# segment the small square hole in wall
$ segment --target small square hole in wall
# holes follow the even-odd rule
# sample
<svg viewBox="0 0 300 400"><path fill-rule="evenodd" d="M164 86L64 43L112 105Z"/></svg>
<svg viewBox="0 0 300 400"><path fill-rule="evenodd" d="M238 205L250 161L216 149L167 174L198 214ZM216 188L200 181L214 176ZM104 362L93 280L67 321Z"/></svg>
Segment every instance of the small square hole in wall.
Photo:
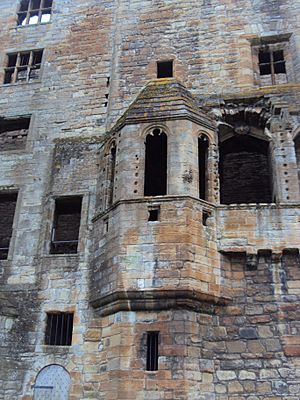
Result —
<svg viewBox="0 0 300 400"><path fill-rule="evenodd" d="M157 78L169 78L173 77L173 61L160 61L162 62L157 62Z"/></svg>
<svg viewBox="0 0 300 400"><path fill-rule="evenodd" d="M211 217L211 213L207 211L203 210L202 213L202 222L203 226L207 226L208 218Z"/></svg>
<svg viewBox="0 0 300 400"><path fill-rule="evenodd" d="M148 211L148 221L151 222L159 221L160 212L160 208L158 207L156 208L149 208Z"/></svg>

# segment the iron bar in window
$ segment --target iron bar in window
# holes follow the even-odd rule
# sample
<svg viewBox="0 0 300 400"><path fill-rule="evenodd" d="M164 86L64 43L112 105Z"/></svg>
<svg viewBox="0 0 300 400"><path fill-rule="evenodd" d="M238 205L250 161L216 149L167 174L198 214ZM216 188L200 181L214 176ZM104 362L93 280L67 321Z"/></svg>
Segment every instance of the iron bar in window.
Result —
<svg viewBox="0 0 300 400"><path fill-rule="evenodd" d="M73 319L73 313L47 313L47 322L45 338L45 344L50 345L63 345L70 346L72 341Z"/></svg>

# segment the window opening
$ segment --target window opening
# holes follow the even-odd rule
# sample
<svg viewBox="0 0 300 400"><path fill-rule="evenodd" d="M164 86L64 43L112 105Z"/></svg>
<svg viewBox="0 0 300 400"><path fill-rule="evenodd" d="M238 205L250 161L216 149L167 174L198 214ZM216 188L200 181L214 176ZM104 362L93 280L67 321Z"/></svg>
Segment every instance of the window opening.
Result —
<svg viewBox="0 0 300 400"><path fill-rule="evenodd" d="M296 160L297 162L298 177L299 187L300 189L300 133L295 139L294 143L295 143Z"/></svg>
<svg viewBox="0 0 300 400"><path fill-rule="evenodd" d="M203 226L207 226L207 222L209 217L211 217L211 213L208 211L203 210L202 213L202 222Z"/></svg>
<svg viewBox="0 0 300 400"><path fill-rule="evenodd" d="M272 181L269 154L269 142L250 136L240 135L236 135L222 142L220 146L220 161L219 166L221 190L221 204L262 203L268 203L272 202Z"/></svg>
<svg viewBox="0 0 300 400"><path fill-rule="evenodd" d="M103 226L104 230L103 233L106 234L108 232L109 228L109 219L107 218L106 217L103 221Z"/></svg>
<svg viewBox="0 0 300 400"><path fill-rule="evenodd" d="M22 82L29 82L33 80L39 79L43 52L43 50L33 50L26 52L21 52L14 54L9 54L8 57L7 67L5 69L4 84L8 84Z"/></svg>
<svg viewBox="0 0 300 400"><path fill-rule="evenodd" d="M29 127L30 121L30 117L8 118L0 118L0 151L13 150L17 150L24 149L26 143Z"/></svg>
<svg viewBox="0 0 300 400"><path fill-rule="evenodd" d="M45 338L45 345L51 345L70 346L72 341L73 321L73 313L65 313L61 312L59 313L47 313L47 318Z"/></svg>
<svg viewBox="0 0 300 400"><path fill-rule="evenodd" d="M266 49L261 49L258 54L259 62L259 67L260 75L271 75L272 84L275 84L275 74L286 74L286 69L284 55L284 50L278 50L274 51L268 48Z"/></svg>
<svg viewBox="0 0 300 400"><path fill-rule="evenodd" d="M151 133L147 135L146 139L145 164L145 171L144 194L145 196L149 196L166 195L167 191L167 135L160 129L155 128Z"/></svg>
<svg viewBox="0 0 300 400"><path fill-rule="evenodd" d="M157 62L157 78L168 78L173 77L173 61L160 61L162 62Z"/></svg>
<svg viewBox="0 0 300 400"><path fill-rule="evenodd" d="M208 156L208 150L209 144L208 137L205 135L201 135L198 139L198 157L199 179L199 195L200 199L205 200L207 200L207 182L208 170L207 166Z"/></svg>
<svg viewBox="0 0 300 400"><path fill-rule="evenodd" d="M157 221L159 220L160 208L158 207L156 208L149 208L148 211L148 221L151 222Z"/></svg>
<svg viewBox="0 0 300 400"><path fill-rule="evenodd" d="M154 371L158 370L158 356L159 358L158 351L158 344L159 332L150 331L152 332L147 332L147 357L146 370L149 371Z"/></svg>
<svg viewBox="0 0 300 400"><path fill-rule="evenodd" d="M0 193L0 259L2 260L7 259L8 255L9 247L12 234L13 224L14 217L17 199L18 194L15 192L11 193L8 192L4 193Z"/></svg>
<svg viewBox="0 0 300 400"><path fill-rule="evenodd" d="M77 197L69 197L56 199L55 206L55 212L50 252L52 254L72 254L77 253L78 241L81 216L82 197Z"/></svg>
<svg viewBox="0 0 300 400"><path fill-rule="evenodd" d="M18 14L17 21L18 26L32 25L41 23L45 23L50 22L51 18L52 10L52 0L21 0Z"/></svg>
<svg viewBox="0 0 300 400"><path fill-rule="evenodd" d="M116 159L116 146L114 143L110 150L109 156L108 167L108 178L109 182L108 193L108 200L107 205L108 207L112 205L114 196L114 183L115 179Z"/></svg>

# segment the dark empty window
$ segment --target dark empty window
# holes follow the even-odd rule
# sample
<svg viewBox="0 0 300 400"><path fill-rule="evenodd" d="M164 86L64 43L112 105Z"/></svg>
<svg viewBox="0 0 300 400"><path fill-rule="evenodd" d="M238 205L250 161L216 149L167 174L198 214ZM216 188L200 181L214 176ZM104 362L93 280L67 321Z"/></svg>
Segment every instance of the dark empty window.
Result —
<svg viewBox="0 0 300 400"><path fill-rule="evenodd" d="M152 332L147 332L147 351L146 370L149 371L154 371L158 370L158 356L159 358L158 351L158 344L159 332L151 331Z"/></svg>
<svg viewBox="0 0 300 400"><path fill-rule="evenodd" d="M52 6L52 0L21 0L18 15L18 19L17 21L18 25L32 25L42 23L46 23L51 20Z"/></svg>
<svg viewBox="0 0 300 400"><path fill-rule="evenodd" d="M34 50L32 51L15 53L13 54L8 54L7 66L5 69L4 82L5 84L25 82L30 82L34 80L39 79L43 52L43 50Z"/></svg>
<svg viewBox="0 0 300 400"><path fill-rule="evenodd" d="M57 199L55 203L55 211L54 222L52 232L51 248L50 250L51 254L72 254L77 253L78 242L81 214L82 197L68 197Z"/></svg>
<svg viewBox="0 0 300 400"><path fill-rule="evenodd" d="M17 199L17 192L5 193L0 193L0 259L6 259L8 255L10 241L12 234L13 223L16 205Z"/></svg>
<svg viewBox="0 0 300 400"><path fill-rule="evenodd" d="M167 189L167 137L165 133L160 129L155 128L151 133L147 135L146 139L145 166L145 171L144 194L146 196L166 195Z"/></svg>
<svg viewBox="0 0 300 400"><path fill-rule="evenodd" d="M111 148L108 157L109 155L108 166L108 186L107 205L108 207L112 205L113 201L114 193L115 170L116 166L116 147L114 143Z"/></svg>
<svg viewBox="0 0 300 400"><path fill-rule="evenodd" d="M160 61L162 62L157 62L157 78L168 78L173 77L173 61Z"/></svg>
<svg viewBox="0 0 300 400"><path fill-rule="evenodd" d="M30 121L30 117L8 118L0 118L0 151L11 150L17 150L24 149L25 147Z"/></svg>
<svg viewBox="0 0 300 400"><path fill-rule="evenodd" d="M220 169L221 199L221 203L225 204L238 203L268 203L272 201L271 188L271 173L269 159L269 142L255 138L251 136L237 135L221 143L220 150L220 161L219 165Z"/></svg>
<svg viewBox="0 0 300 400"><path fill-rule="evenodd" d="M258 54L259 62L259 67L260 75L270 75L272 78L272 83L275 84L275 74L286 74L286 69L285 65L284 52L283 50L278 50L274 51L269 49L261 49Z"/></svg>
<svg viewBox="0 0 300 400"><path fill-rule="evenodd" d="M54 312L56 313L47 313L47 318L45 338L45 345L61 345L70 346L72 342L73 320L73 313L67 313L59 312L61 313Z"/></svg>
<svg viewBox="0 0 300 400"><path fill-rule="evenodd" d="M200 199L207 200L207 196L208 192L207 183L208 171L207 166L208 154L208 150L209 144L208 137L205 135L201 135L198 139L198 155L199 177L199 195Z"/></svg>
<svg viewBox="0 0 300 400"><path fill-rule="evenodd" d="M160 210L158 206L157 208L149 208L148 211L148 221L150 222L154 222L159 220L159 214Z"/></svg>
<svg viewBox="0 0 300 400"><path fill-rule="evenodd" d="M295 139L294 143L295 143L296 160L297 162L298 176L299 186L300 184L300 133Z"/></svg>
<svg viewBox="0 0 300 400"><path fill-rule="evenodd" d="M203 210L202 213L202 222L203 226L207 226L207 222L209 217L211 217L211 213L208 211Z"/></svg>

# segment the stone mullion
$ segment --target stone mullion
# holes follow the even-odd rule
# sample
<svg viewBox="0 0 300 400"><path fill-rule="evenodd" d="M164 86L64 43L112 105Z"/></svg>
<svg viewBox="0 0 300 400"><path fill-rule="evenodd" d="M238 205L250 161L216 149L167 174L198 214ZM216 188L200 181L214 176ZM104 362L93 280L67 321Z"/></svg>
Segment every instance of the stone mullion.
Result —
<svg viewBox="0 0 300 400"><path fill-rule="evenodd" d="M12 83L16 83L17 79L18 72L18 68L20 65L20 58L21 56L19 52L17 55L16 65L15 66L14 72L12 78Z"/></svg>

